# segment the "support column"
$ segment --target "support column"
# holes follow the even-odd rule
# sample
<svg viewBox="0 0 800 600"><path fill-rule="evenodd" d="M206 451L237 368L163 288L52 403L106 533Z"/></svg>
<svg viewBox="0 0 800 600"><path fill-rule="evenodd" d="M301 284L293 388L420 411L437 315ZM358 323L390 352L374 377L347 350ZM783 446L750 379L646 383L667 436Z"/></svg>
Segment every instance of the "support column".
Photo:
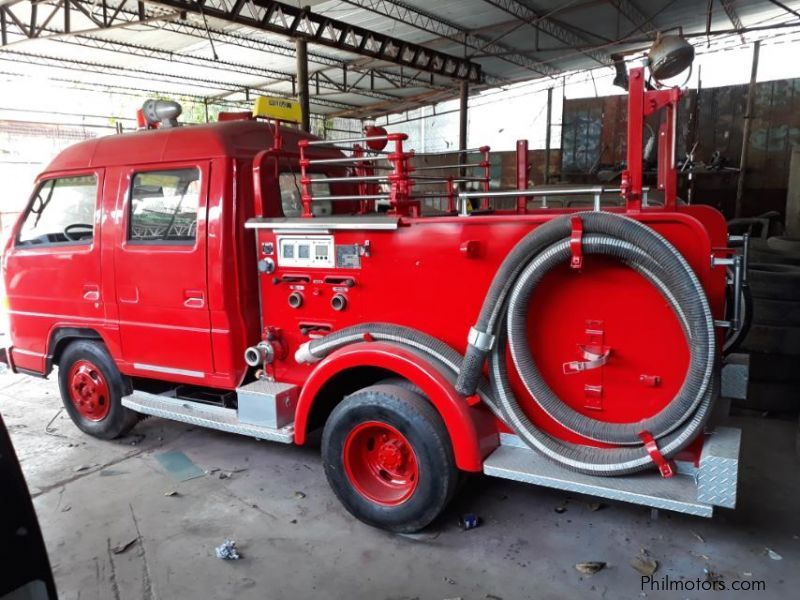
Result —
<svg viewBox="0 0 800 600"><path fill-rule="evenodd" d="M552 116L552 104L553 88L548 88L547 93L547 107L546 124L545 157L545 162L543 170L543 184L549 184L551 151L551 138Z"/></svg>
<svg viewBox="0 0 800 600"><path fill-rule="evenodd" d="M468 114L468 100L469 90L467 81L463 80L460 83L460 99L459 122L459 150L464 152L467 148ZM466 162L466 155L462 153L459 156L459 164ZM464 170L462 169L461 175L464 176Z"/></svg>
<svg viewBox="0 0 800 600"><path fill-rule="evenodd" d="M459 122L459 150L466 150L467 146L468 113L468 100L469 90L467 81L462 80L460 83L460 99Z"/></svg>
<svg viewBox="0 0 800 600"><path fill-rule="evenodd" d="M742 144L735 202L734 216L738 218L742 216L743 208L743 196L747 166L752 117L759 58L760 46L760 41L755 41L753 47L753 53L751 69L751 75L748 89L744 119Z"/></svg>
<svg viewBox="0 0 800 600"><path fill-rule="evenodd" d="M296 62L298 99L301 107L302 119L302 129L307 132L310 132L310 113L309 90L308 64L307 51L307 41L300 39L296 39Z"/></svg>
<svg viewBox="0 0 800 600"><path fill-rule="evenodd" d="M528 139L517 140L516 147L516 186L518 190L526 190L528 186ZM517 213L523 214L527 212L527 205L528 197L520 195L517 199Z"/></svg>

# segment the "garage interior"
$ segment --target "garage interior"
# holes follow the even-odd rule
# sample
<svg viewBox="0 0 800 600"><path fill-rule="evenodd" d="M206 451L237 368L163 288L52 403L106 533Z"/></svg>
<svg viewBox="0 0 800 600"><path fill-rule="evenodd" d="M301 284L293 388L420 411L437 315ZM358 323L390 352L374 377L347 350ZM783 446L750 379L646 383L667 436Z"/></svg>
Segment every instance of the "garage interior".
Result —
<svg viewBox="0 0 800 600"><path fill-rule="evenodd" d="M298 101L301 113L299 128L327 140L354 140L372 126L407 135L416 169L463 168L469 150L489 146L481 173L488 190L553 190L537 208L570 208L567 186L623 189L629 131L626 71L639 66L661 35L678 33L695 48L693 68L668 83L688 87L677 106L675 136L678 197L688 204L710 205L724 214L730 236L746 240L748 298L741 307L747 327L728 334L715 414L722 425L742 430L736 508L715 508L711 518L477 474L464 477L453 500L435 521L419 533L391 533L362 524L344 509L326 481L317 431L304 447L291 447L154 417L115 441L96 440L76 429L62 405L55 372L48 379L0 371L0 410L30 490L60 599L271 598L447 599L705 597L700 589L678 593L644 587L644 572L671 580L746 584L734 597L783 598L799 585L800 523L796 499L800 493L800 372L800 64L800 0L432 0L310 0L303 2L256 0L0 0L0 177L4 182L0 210L4 243L29 200L35 178L56 154L74 143L136 131L138 110L147 99L180 101L184 125L212 123L225 114L250 112L259 95ZM654 206L664 199L657 180L659 114L644 120L644 183ZM214 551L225 540L235 540L242 560L220 560ZM625 207L618 193L603 199L604 207ZM11 345L6 314L1 345Z"/></svg>

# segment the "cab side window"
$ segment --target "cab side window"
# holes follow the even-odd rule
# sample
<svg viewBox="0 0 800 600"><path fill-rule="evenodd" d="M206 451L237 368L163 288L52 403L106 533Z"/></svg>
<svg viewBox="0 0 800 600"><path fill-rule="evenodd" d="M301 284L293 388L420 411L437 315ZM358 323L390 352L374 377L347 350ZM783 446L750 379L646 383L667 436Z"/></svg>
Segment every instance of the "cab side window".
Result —
<svg viewBox="0 0 800 600"><path fill-rule="evenodd" d="M20 229L16 242L17 247L47 246L57 244L91 244L94 234L95 209L97 198L97 179L95 175L80 176L52 179L45 181L39 186Z"/></svg>
<svg viewBox="0 0 800 600"><path fill-rule="evenodd" d="M191 243L195 241L200 188L200 171L196 168L177 169L136 173L132 179L128 237L129 241L141 243Z"/></svg>

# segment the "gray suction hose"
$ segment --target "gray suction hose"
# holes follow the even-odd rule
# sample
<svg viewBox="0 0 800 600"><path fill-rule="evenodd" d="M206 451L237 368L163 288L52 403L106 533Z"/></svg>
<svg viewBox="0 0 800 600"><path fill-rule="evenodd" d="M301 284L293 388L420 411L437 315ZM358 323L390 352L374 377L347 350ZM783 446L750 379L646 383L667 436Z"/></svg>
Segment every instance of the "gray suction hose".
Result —
<svg viewBox="0 0 800 600"><path fill-rule="evenodd" d="M673 400L656 415L635 423L610 423L589 418L579 413L560 400L547 385L532 358L528 340L527 313L530 298L537 284L551 268L570 259L569 240L556 243L532 260L521 274L508 299L508 339L513 361L527 390L545 412L569 430L595 441L625 445L641 445L640 432L647 431L657 439L677 429L696 409L710 382L713 369L713 322L702 304L690 301L695 292L691 285L681 287L662 266L630 243L602 235L588 235L583 238L583 252L591 254L601 254L618 258L639 272L657 288L671 306L683 328L689 344L690 358L689 367L681 388Z"/></svg>
<svg viewBox="0 0 800 600"><path fill-rule="evenodd" d="M438 339L416 330L388 323L367 323L341 330L303 344L295 355L298 362L316 362L340 347L364 341L365 333L374 339L401 344L419 350L458 377L456 388L462 395L478 394L484 403L528 445L571 470L594 475L622 475L653 467L653 463L638 434L646 430L657 440L660 453L669 459L688 445L707 422L713 400L712 375L714 360L714 324L703 288L681 254L656 232L632 219L609 213L578 213L583 223L582 253L614 257L637 271L657 288L675 313L686 336L691 358L685 379L675 398L656 415L636 423L606 423L583 416L564 403L547 386L532 357L528 343L526 316L531 296L546 273L570 258L571 216L558 217L538 227L519 242L502 263L490 287L475 326L471 329L466 357ZM530 395L548 415L573 432L593 440L618 446L614 448L599 448L563 442L539 430L520 407L509 383L506 350L508 346L514 365ZM489 383L482 376L483 364L489 358Z"/></svg>

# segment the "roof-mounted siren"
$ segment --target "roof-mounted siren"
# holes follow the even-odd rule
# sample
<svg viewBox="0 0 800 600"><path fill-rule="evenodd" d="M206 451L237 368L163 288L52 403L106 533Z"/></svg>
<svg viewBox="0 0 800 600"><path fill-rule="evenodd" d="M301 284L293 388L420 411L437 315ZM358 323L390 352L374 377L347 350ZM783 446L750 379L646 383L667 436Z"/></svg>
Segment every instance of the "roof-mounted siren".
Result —
<svg viewBox="0 0 800 600"><path fill-rule="evenodd" d="M141 111L143 117L147 128L150 129L159 127L164 128L176 127L180 126L178 119L182 112L182 107L178 102L165 100L155 100L151 99L144 102L142 106Z"/></svg>
<svg viewBox="0 0 800 600"><path fill-rule="evenodd" d="M694 47L684 38L681 31L677 34L658 34L655 42L648 51L647 64L653 78L658 83L665 79L669 79L678 75L687 69L690 69L687 79L691 76L691 68L695 55Z"/></svg>

